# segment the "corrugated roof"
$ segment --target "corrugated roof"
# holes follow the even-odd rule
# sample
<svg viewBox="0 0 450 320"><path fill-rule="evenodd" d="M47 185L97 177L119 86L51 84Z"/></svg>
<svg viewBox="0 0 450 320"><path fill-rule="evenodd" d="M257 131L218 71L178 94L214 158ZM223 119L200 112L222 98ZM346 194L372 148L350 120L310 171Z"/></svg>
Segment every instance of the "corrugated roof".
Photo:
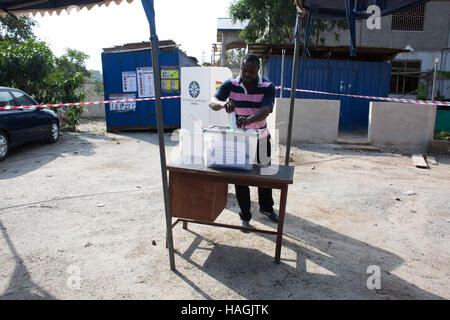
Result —
<svg viewBox="0 0 450 320"><path fill-rule="evenodd" d="M144 42L134 43L130 43L122 45L120 45L108 48L103 48L104 52L115 52L126 51L144 49L151 49L151 43L148 41L142 41ZM159 46L160 50L168 50L178 46L173 40L161 40L163 41L159 41Z"/></svg>

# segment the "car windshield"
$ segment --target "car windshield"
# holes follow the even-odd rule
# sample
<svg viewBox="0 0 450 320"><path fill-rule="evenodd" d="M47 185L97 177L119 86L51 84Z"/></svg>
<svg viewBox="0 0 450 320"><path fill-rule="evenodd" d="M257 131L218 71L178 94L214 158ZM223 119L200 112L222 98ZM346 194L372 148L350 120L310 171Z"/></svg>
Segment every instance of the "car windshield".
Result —
<svg viewBox="0 0 450 320"><path fill-rule="evenodd" d="M7 91L0 91L0 107L10 106L14 106L14 100L10 93Z"/></svg>
<svg viewBox="0 0 450 320"><path fill-rule="evenodd" d="M16 99L18 102L20 106L27 106L34 105L36 104L34 100L33 100L22 92L18 91L11 91L13 95Z"/></svg>

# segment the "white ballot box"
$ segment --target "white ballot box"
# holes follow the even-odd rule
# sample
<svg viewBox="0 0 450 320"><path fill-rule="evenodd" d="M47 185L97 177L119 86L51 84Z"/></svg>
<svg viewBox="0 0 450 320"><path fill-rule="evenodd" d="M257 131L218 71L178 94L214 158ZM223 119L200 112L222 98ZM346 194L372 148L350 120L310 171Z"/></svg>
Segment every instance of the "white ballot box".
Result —
<svg viewBox="0 0 450 320"><path fill-rule="evenodd" d="M251 170L253 165L257 163L257 155L256 157L258 138L258 129L240 129L232 130L228 127L214 126L203 130L203 162L205 166L215 168L224 168L246 170Z"/></svg>

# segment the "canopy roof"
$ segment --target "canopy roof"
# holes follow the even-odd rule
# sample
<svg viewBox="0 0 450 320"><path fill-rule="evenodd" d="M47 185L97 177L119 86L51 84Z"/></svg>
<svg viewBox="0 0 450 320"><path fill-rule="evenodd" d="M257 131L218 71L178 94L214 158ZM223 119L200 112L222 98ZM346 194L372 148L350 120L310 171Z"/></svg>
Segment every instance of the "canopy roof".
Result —
<svg viewBox="0 0 450 320"><path fill-rule="evenodd" d="M134 0L0 0L0 15L3 16L10 12L18 16L22 14L29 16L33 16L39 13L43 16L46 12L53 16L54 12L58 15L66 9L69 13L75 5L80 9L86 8L89 10L96 6L109 6L113 2L118 5L123 1L130 3Z"/></svg>
<svg viewBox="0 0 450 320"><path fill-rule="evenodd" d="M97 5L100 6L104 5L107 6L112 2L119 4L123 1L131 2L134 0L0 0L0 14L4 15L6 11L19 15L21 14L32 15L39 13L42 15L47 12L50 14L57 13L58 15L64 10L71 6L77 6L81 9L85 7L89 9ZM381 10L381 15L389 15L424 3L430 0L350 0L350 5L353 10L353 14L356 19L362 19L367 18L368 14L364 13L369 6L374 4L379 6ZM317 18L338 19L346 18L346 0L294 0L299 8L307 9L305 11L314 11Z"/></svg>

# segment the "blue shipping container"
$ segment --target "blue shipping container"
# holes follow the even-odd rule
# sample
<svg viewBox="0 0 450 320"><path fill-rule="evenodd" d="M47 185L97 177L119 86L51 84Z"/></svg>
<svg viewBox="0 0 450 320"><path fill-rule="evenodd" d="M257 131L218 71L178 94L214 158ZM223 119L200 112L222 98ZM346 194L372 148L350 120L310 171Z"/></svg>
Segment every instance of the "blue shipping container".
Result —
<svg viewBox="0 0 450 320"><path fill-rule="evenodd" d="M345 60L329 60L307 59L299 62L296 88L301 89L313 90L325 92L362 95L369 96L387 97L389 92L389 87L391 67L391 63L387 62L372 62ZM332 95L298 92L297 91L296 98L308 99L320 99L341 100L340 108L339 131L367 131L368 126L369 102L376 100ZM263 65L262 69L264 77L278 86L281 84L281 57L277 57L271 56ZM291 88L292 68L292 57L285 57L284 64L284 87ZM284 90L283 95L284 99L290 97L290 91ZM280 91L277 89L277 97L280 97Z"/></svg>
<svg viewBox="0 0 450 320"><path fill-rule="evenodd" d="M135 96L135 98L141 98L138 93L138 84L134 92L123 92L122 72L132 72L136 73L137 68L144 68L152 66L151 53L151 49L142 49L132 51L102 52L102 62L105 100L113 100L121 96ZM110 104L105 104L105 111L107 128L108 132L121 130L140 129L155 129L157 125L155 102L153 99L146 101L137 101L134 110L111 110ZM160 51L159 58L160 69L168 68L166 69L178 70L178 90L166 92L162 89L161 96L176 96L180 95L179 84L180 59L184 59L181 66L187 65L192 62L188 57L184 57L184 54L177 48ZM162 104L164 124L164 128L180 128L180 98L163 99Z"/></svg>

